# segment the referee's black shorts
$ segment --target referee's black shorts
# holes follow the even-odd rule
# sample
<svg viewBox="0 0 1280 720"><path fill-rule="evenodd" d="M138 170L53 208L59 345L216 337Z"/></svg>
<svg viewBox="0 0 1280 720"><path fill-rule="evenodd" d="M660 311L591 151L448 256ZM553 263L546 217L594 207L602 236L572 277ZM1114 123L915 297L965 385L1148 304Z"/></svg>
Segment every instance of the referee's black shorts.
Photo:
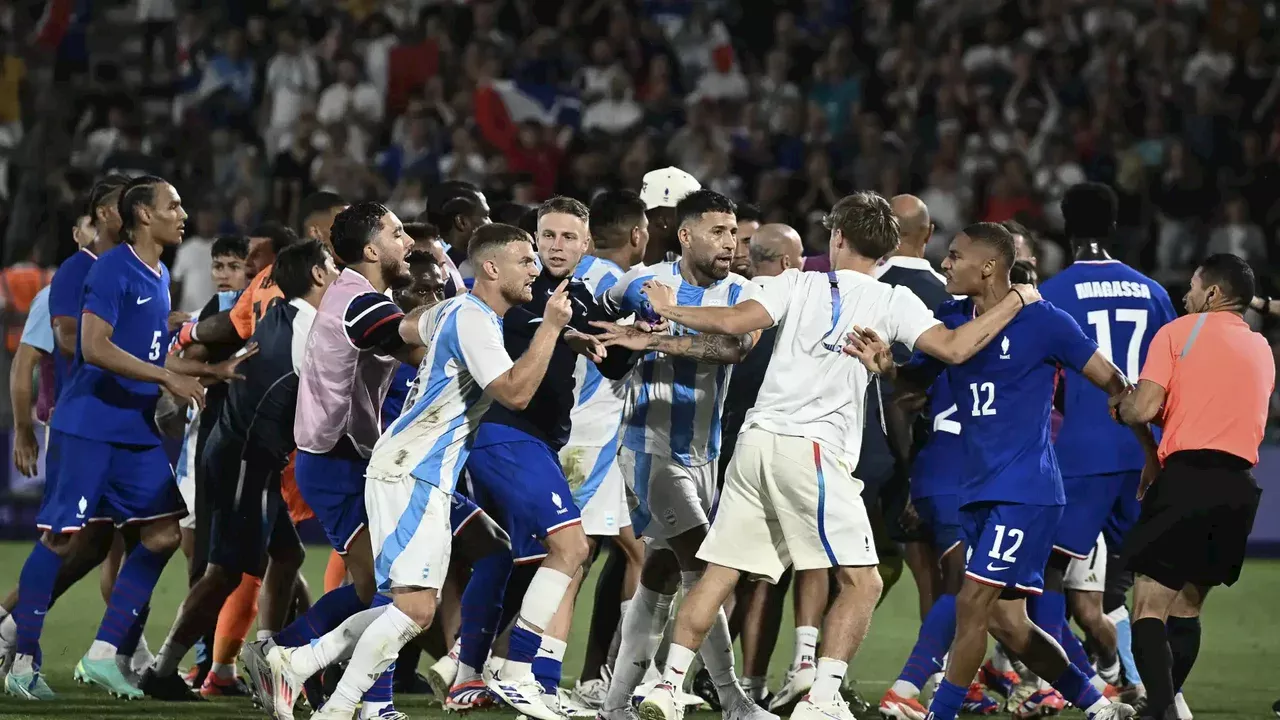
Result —
<svg viewBox="0 0 1280 720"><path fill-rule="evenodd" d="M1147 576L1171 589L1180 589L1188 583L1204 586L1231 585L1239 578L1245 555L1247 540L1252 528L1261 492L1250 471L1251 463L1237 456L1213 449L1175 452L1167 458L1163 469L1143 500L1141 513L1124 546L1122 562L1128 570Z"/></svg>
<svg viewBox="0 0 1280 720"><path fill-rule="evenodd" d="M285 464L281 459L247 451L244 445L215 429L209 437L203 457L212 509L211 515L208 562L230 571L262 577L265 572L269 555L298 550L301 544L280 493L280 476Z"/></svg>

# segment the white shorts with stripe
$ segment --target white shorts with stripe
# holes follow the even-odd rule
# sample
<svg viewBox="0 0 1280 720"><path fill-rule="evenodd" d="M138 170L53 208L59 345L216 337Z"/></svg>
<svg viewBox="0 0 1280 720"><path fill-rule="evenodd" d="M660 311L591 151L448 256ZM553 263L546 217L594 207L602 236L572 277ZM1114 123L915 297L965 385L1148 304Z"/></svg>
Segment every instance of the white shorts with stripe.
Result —
<svg viewBox="0 0 1280 720"><path fill-rule="evenodd" d="M1107 548L1104 535L1100 534L1090 555L1082 559L1072 559L1066 571L1064 579L1064 585L1066 589L1084 592L1094 592L1101 593L1105 591L1105 586L1107 566Z"/></svg>
<svg viewBox="0 0 1280 720"><path fill-rule="evenodd" d="M624 447L618 455L618 465L635 502L631 510L631 519L634 531L656 548L668 548L667 540L708 524L716 503L718 462L713 461L693 467L683 465L668 456L635 451Z"/></svg>
<svg viewBox="0 0 1280 720"><path fill-rule="evenodd" d="M453 538L450 517L452 506L451 497L438 488L407 475L393 477L370 474L365 489L365 503L368 516L368 529L373 550L375 576L380 593L396 588L424 588L440 590L447 575Z"/></svg>
<svg viewBox="0 0 1280 720"><path fill-rule="evenodd" d="M697 555L702 560L738 570L776 582L788 566L804 570L842 566L857 567L878 565L872 530L862 498L863 483L852 475L852 465L810 439L775 434L752 426L740 434L711 527Z"/></svg>
<svg viewBox="0 0 1280 720"><path fill-rule="evenodd" d="M620 529L631 524L624 479L618 464L618 445L616 441L607 446L566 446L559 451L559 458L574 499L580 510L582 526L586 535L596 537L613 537L619 535Z"/></svg>

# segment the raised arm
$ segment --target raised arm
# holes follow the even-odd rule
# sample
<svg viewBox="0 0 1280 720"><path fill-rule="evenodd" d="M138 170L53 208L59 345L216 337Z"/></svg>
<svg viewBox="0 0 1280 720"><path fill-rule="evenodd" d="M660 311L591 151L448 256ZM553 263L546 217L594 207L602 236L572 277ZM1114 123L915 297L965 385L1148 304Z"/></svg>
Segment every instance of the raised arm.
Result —
<svg viewBox="0 0 1280 720"><path fill-rule="evenodd" d="M1028 285L1017 285L995 306L972 320L954 329L939 325L922 333L916 341L916 348L950 365L966 362L987 345L1018 313L1025 305L1036 302L1041 298L1034 288Z"/></svg>
<svg viewBox="0 0 1280 720"><path fill-rule="evenodd" d="M596 336L607 346L618 346L638 352L658 352L677 357L684 357L711 364L735 364L744 360L759 339L760 331L751 332L740 335L698 334L674 336L659 332L648 333L633 326L625 326L614 323L595 321L590 325L604 331Z"/></svg>
<svg viewBox="0 0 1280 720"><path fill-rule="evenodd" d="M525 409L543 380L561 330L572 316L572 310L566 288L568 281L564 281L547 301L542 322L534 334L526 351L504 372L499 375L485 386L485 392L509 409L518 411ZM505 357L505 349L501 352Z"/></svg>

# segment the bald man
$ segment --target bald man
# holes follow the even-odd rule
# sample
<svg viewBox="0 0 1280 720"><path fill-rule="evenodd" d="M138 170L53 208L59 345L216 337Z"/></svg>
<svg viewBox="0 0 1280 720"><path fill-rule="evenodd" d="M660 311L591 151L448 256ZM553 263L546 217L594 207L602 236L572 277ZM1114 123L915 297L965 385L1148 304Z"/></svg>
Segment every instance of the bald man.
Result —
<svg viewBox="0 0 1280 720"><path fill-rule="evenodd" d="M791 268L803 269L803 248L802 241L797 231L785 224L774 223L761 226L751 238L750 245L751 277L770 277L779 275Z"/></svg>

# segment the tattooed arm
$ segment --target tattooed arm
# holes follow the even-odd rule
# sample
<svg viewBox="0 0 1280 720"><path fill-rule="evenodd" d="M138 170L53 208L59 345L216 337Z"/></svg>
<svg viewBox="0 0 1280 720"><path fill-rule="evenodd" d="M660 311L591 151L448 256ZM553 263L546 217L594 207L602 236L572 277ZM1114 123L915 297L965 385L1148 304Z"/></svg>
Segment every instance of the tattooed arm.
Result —
<svg viewBox="0 0 1280 720"><path fill-rule="evenodd" d="M760 335L759 331L739 335L697 334L674 336L663 333L649 333L632 326L624 326L613 323L596 321L590 324L603 331L597 337L607 346L618 346L639 352L658 352L677 357L683 357L711 364L735 364L742 361L754 346Z"/></svg>

